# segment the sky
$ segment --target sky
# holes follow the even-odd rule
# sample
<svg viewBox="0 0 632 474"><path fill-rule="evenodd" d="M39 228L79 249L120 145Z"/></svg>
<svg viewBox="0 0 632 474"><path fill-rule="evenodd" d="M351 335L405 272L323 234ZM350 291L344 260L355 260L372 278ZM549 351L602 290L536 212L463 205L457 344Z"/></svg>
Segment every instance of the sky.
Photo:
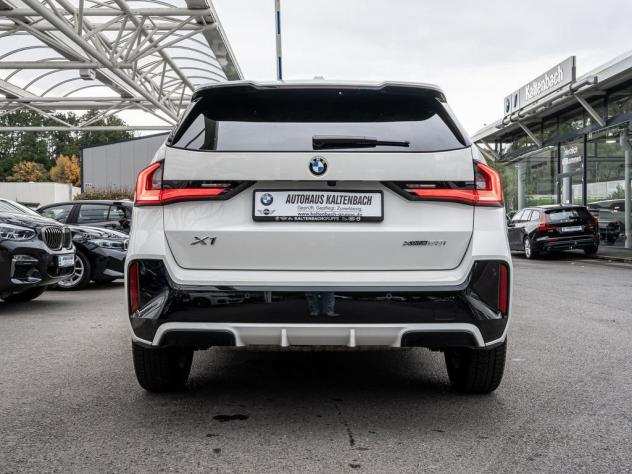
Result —
<svg viewBox="0 0 632 474"><path fill-rule="evenodd" d="M284 79L310 79L320 75L326 79L411 81L433 83L442 87L453 110L468 132L472 133L500 118L505 96L569 56L576 55L578 76L631 49L632 0L503 0L442 0L281 0ZM275 57L274 0L212 0L246 79L269 80L276 78Z"/></svg>

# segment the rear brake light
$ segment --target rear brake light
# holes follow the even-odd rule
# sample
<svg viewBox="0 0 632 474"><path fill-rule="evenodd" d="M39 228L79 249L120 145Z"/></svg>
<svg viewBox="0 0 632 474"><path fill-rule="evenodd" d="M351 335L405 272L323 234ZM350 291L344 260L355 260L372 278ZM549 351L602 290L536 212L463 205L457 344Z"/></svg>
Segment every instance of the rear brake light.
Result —
<svg viewBox="0 0 632 474"><path fill-rule="evenodd" d="M157 162L151 164L147 167L139 172L136 185L134 203L136 206L149 205L155 205L160 204L162 164L161 162Z"/></svg>
<svg viewBox="0 0 632 474"><path fill-rule="evenodd" d="M492 168L483 163L477 162L475 165L475 181L474 185L462 186L458 186L454 183L450 185L446 183L396 183L399 187L414 199L433 201L443 201L454 202L477 206L488 206L499 207L503 205L503 195L501 182L499 174Z"/></svg>
<svg viewBox="0 0 632 474"><path fill-rule="evenodd" d="M475 205L482 206L503 206L503 196L502 185L499 173L494 170L494 169L483 163L478 162L475 166L476 186L477 201Z"/></svg>
<svg viewBox="0 0 632 474"><path fill-rule="evenodd" d="M554 231L554 227L549 221L548 215L545 213L541 213L538 227L538 231L541 232L546 232L544 233L552 232Z"/></svg>
<svg viewBox="0 0 632 474"><path fill-rule="evenodd" d="M198 182L194 185L187 182L182 186L173 187L165 186L162 175L163 167L163 162L156 162L143 169L138 175L135 193L135 206L153 206L185 201L217 199L226 195L241 184L232 182L228 183L219 182L215 183Z"/></svg>
<svg viewBox="0 0 632 474"><path fill-rule="evenodd" d="M128 267L127 284L128 293L129 301L129 309L131 315L140 309L140 297L139 274L139 264L137 261L133 261Z"/></svg>

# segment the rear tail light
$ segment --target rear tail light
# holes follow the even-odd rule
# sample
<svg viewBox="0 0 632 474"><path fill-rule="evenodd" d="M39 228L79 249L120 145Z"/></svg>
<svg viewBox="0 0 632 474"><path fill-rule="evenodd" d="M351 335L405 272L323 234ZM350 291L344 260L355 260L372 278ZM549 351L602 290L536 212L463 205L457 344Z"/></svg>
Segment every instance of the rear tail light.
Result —
<svg viewBox="0 0 632 474"><path fill-rule="evenodd" d="M541 213L538 227L538 231L544 233L549 233L554 231L554 227L549 221L548 215L545 213Z"/></svg>
<svg viewBox="0 0 632 474"><path fill-rule="evenodd" d="M502 185L499 173L484 163L477 162L475 166L475 177L477 201L475 205L482 206L503 206L503 196Z"/></svg>
<svg viewBox="0 0 632 474"><path fill-rule="evenodd" d="M128 267L127 284L129 307L129 313L132 314L140 309L140 296L139 273L139 264L137 261L133 261Z"/></svg>
<svg viewBox="0 0 632 474"><path fill-rule="evenodd" d="M233 195L249 186L250 182L221 182L197 181L163 181L163 162L156 162L143 169L138 175L135 193L135 206L157 206L186 201L224 199Z"/></svg>
<svg viewBox="0 0 632 474"><path fill-rule="evenodd" d="M394 190L411 200L440 201L455 202L470 205L499 207L503 205L503 195L501 182L499 174L492 168L482 162L475 162L475 179L474 184L468 183L443 182L405 183L393 183L388 186L394 188Z"/></svg>

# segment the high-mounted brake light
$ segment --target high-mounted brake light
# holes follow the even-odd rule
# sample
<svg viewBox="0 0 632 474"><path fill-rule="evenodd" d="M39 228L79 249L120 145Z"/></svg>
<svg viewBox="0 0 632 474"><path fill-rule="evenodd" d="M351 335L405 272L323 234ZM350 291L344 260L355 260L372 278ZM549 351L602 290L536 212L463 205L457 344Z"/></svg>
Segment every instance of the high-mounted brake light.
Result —
<svg viewBox="0 0 632 474"><path fill-rule="evenodd" d="M444 183L435 184L427 183L398 183L402 190L412 197L421 200L454 202L477 206L486 206L499 207L503 205L503 195L501 182L499 174L492 168L483 163L477 162L475 165L475 181L474 186L465 187L463 186L448 186Z"/></svg>
<svg viewBox="0 0 632 474"><path fill-rule="evenodd" d="M212 199L225 195L235 187L230 183L201 183L196 187L167 187L163 185L162 168L164 162L156 162L143 169L138 175L135 193L135 206L156 206L185 201Z"/></svg>

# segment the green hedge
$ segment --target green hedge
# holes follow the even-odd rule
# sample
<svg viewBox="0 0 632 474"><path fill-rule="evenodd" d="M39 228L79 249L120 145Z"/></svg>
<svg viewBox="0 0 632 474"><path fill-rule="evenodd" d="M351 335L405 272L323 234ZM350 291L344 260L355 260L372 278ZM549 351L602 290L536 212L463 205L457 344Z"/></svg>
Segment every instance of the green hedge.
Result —
<svg viewBox="0 0 632 474"><path fill-rule="evenodd" d="M112 200L133 199L133 192L131 189L121 188L88 188L74 197L75 200Z"/></svg>

